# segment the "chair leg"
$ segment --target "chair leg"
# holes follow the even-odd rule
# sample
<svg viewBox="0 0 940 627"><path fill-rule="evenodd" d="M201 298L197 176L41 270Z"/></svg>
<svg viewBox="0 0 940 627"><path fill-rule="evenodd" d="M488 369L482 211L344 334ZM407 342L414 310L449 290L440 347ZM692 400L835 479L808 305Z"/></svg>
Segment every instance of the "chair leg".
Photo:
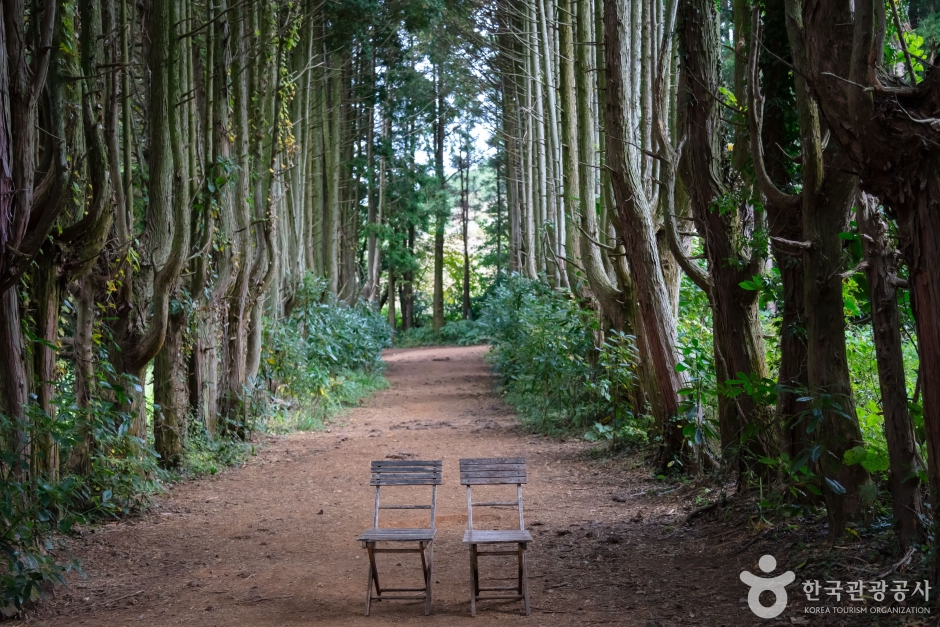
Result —
<svg viewBox="0 0 940 627"><path fill-rule="evenodd" d="M524 594L524 570L523 559L524 561L522 544L519 544L517 548L518 552L518 583L517 590L520 596Z"/></svg>
<svg viewBox="0 0 940 627"><path fill-rule="evenodd" d="M528 583L527 568L526 549L525 545L520 544L520 554L522 565L522 584L525 612L526 616L531 616L531 611L529 589Z"/></svg>
<svg viewBox="0 0 940 627"><path fill-rule="evenodd" d="M425 570L426 592L425 615L429 615L431 609L433 574L433 541L428 544L426 548L427 554L427 566ZM422 557L426 554L422 551Z"/></svg>
<svg viewBox="0 0 940 627"><path fill-rule="evenodd" d="M419 542L419 551L421 559L422 572L425 583L426 589L428 581L427 564L426 546L424 542Z"/></svg>
<svg viewBox="0 0 940 627"><path fill-rule="evenodd" d="M371 607L373 583L375 571L374 555L372 549L372 543L367 543L367 549L370 562L369 567L368 575L367 594L365 610L365 615L369 617Z"/></svg>
<svg viewBox="0 0 940 627"><path fill-rule="evenodd" d="M473 618L476 614L475 604L476 602L478 583L477 561L476 556L477 545L471 543L470 548L470 562L471 576L470 581L471 601L471 615Z"/></svg>
<svg viewBox="0 0 940 627"><path fill-rule="evenodd" d="M474 576L475 586L475 594L478 598L481 593L481 578L479 572L479 562L478 555L479 557L478 545L474 544L473 547L473 565L475 577Z"/></svg>

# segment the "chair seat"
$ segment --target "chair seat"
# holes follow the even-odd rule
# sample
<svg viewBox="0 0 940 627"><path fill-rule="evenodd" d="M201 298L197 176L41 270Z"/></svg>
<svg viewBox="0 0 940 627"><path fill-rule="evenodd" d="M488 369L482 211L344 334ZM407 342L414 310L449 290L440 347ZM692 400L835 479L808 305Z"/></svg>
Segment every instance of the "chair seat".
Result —
<svg viewBox="0 0 940 627"><path fill-rule="evenodd" d="M359 541L369 542L384 541L399 542L432 541L435 537L438 529L381 528L373 528L362 533L357 539Z"/></svg>
<svg viewBox="0 0 940 627"><path fill-rule="evenodd" d="M495 543L527 543L533 541L532 537L528 531L524 530L469 530L465 532L463 543L468 544Z"/></svg>

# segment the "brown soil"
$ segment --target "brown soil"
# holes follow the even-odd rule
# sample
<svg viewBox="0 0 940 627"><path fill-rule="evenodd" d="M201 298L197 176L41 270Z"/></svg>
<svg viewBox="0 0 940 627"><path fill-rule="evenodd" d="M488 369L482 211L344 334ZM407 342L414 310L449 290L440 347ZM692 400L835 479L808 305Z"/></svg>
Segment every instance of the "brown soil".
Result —
<svg viewBox="0 0 940 627"><path fill-rule="evenodd" d="M584 442L565 442L525 433L494 391L494 380L483 362L484 347L393 350L387 352L389 387L347 414L327 431L271 438L246 467L173 487L146 516L100 527L72 540L88 578L70 577L69 585L41 604L25 622L40 625L103 627L191 625L229 627L307 625L383 625L402 623L433 625L621 625L642 627L748 625L763 623L745 608L746 587L737 578L743 568L758 574L756 562L761 552L744 527L718 522L675 529L692 506L690 498L699 488L658 482L638 458L595 459ZM363 617L367 556L354 538L371 523L373 490L368 486L370 459L443 459L445 484L440 488L432 616L424 617L420 602L375 602L371 617ZM460 457L526 456L530 479L525 491L526 522L535 539L529 554L533 617L521 616L521 603L480 603L476 619L469 618L469 558L461 539L466 523L466 494L458 482L457 462ZM419 579L418 555L409 554L380 561L385 586ZM504 586L514 574L511 558L490 558L481 568ZM475 523L512 528L514 521L511 509L475 515ZM818 624L789 611L779 623ZM422 524L418 516L387 517L387 523Z"/></svg>

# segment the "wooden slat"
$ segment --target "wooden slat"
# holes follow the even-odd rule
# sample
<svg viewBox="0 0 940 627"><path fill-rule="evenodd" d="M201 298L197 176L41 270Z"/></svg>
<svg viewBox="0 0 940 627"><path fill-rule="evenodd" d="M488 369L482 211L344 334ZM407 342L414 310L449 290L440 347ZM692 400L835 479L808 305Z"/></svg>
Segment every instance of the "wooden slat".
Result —
<svg viewBox="0 0 940 627"><path fill-rule="evenodd" d="M409 479L432 478L441 478L443 473L437 472L397 472L377 473L373 472L371 475L372 478L395 479Z"/></svg>
<svg viewBox="0 0 940 627"><path fill-rule="evenodd" d="M413 465L411 466L373 466L369 469L372 472L442 472L442 466L432 465Z"/></svg>
<svg viewBox="0 0 940 627"><path fill-rule="evenodd" d="M481 464L477 465L460 466L460 473L467 472L494 471L514 471L525 472L526 468L526 464L494 464L488 465Z"/></svg>
<svg viewBox="0 0 940 627"><path fill-rule="evenodd" d="M395 467L393 468L374 468L369 471L373 474L412 474L417 473L442 474L443 470L439 467Z"/></svg>
<svg viewBox="0 0 940 627"><path fill-rule="evenodd" d="M487 507L518 507L519 504L517 500L512 502L473 502L473 506L478 507L478 506Z"/></svg>
<svg viewBox="0 0 940 627"><path fill-rule="evenodd" d="M436 529L387 528L389 529L370 529L360 535L356 540L363 541L426 541L433 540L437 533Z"/></svg>
<svg viewBox="0 0 940 627"><path fill-rule="evenodd" d="M472 471L461 471L461 477L475 478L473 477L496 477L519 476L525 476L526 474L525 469L520 469L518 470L494 470Z"/></svg>
<svg viewBox="0 0 940 627"><path fill-rule="evenodd" d="M422 553L426 549L420 548L394 549L389 548L373 548L373 553Z"/></svg>
<svg viewBox="0 0 940 627"><path fill-rule="evenodd" d="M459 460L461 467L466 465L487 464L525 464L525 458L521 457L513 457L511 458L467 458Z"/></svg>
<svg viewBox="0 0 940 627"><path fill-rule="evenodd" d="M373 477L370 481L370 485L376 486L379 485L442 485L442 480L440 476L433 478L403 478L387 479L380 476L378 477Z"/></svg>
<svg viewBox="0 0 940 627"><path fill-rule="evenodd" d="M419 466L427 466L442 467L442 460L377 460L371 462L371 467L396 467Z"/></svg>
<svg viewBox="0 0 940 627"><path fill-rule="evenodd" d="M461 477L460 483L463 485L488 485L524 484L527 483L526 477L524 476L506 477Z"/></svg>
<svg viewBox="0 0 940 627"><path fill-rule="evenodd" d="M374 468L369 471L373 474L412 474L419 473L442 474L442 468L424 467L397 467L395 468L382 468L380 469Z"/></svg>
<svg viewBox="0 0 940 627"><path fill-rule="evenodd" d="M532 538L528 531L522 530L468 530L464 536L463 542L468 544L489 543L508 543L531 542Z"/></svg>

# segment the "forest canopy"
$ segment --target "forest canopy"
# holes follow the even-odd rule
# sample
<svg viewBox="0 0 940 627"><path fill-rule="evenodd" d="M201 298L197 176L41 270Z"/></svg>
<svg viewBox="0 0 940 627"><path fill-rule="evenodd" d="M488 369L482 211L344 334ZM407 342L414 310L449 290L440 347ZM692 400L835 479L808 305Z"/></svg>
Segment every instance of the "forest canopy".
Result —
<svg viewBox="0 0 940 627"><path fill-rule="evenodd" d="M657 475L732 475L740 489L769 486L784 504L824 509L833 543L858 521L889 520L904 551L929 547L940 488L940 300L940 12L933 0L520 0L4 0L0 30L0 512L7 571L3 600L18 607L33 596L39 581L60 577L65 562L43 543L82 519L133 511L164 478L232 462L257 430L317 427L332 407L380 385L380 351L391 343L491 342L490 362L530 427L550 433L572 432L622 448L642 447Z"/></svg>

